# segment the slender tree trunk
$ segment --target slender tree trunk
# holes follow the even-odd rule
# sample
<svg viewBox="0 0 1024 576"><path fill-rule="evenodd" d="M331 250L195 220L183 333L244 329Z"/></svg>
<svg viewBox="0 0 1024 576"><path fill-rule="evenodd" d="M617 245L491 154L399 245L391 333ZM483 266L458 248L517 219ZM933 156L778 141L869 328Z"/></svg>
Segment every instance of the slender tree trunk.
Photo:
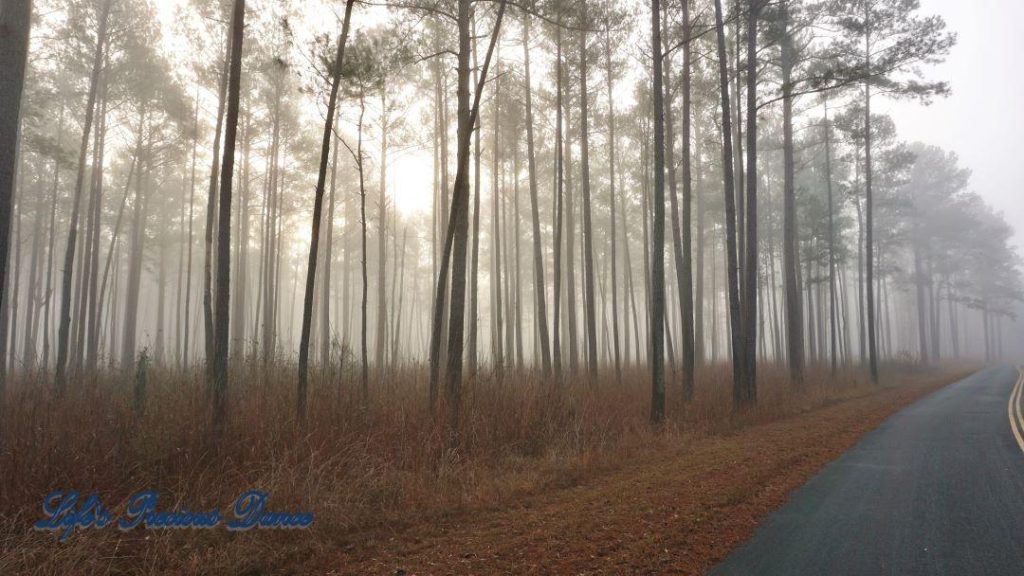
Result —
<svg viewBox="0 0 1024 576"><path fill-rule="evenodd" d="M831 372L834 378L837 372L837 310L835 238L832 173L831 140L831 128L828 117L828 102L824 100L824 129L826 160L825 171L828 211L829 257L828 255L829 277L830 342Z"/></svg>
<svg viewBox="0 0 1024 576"><path fill-rule="evenodd" d="M564 179L563 195L561 201L565 217L564 228L560 233L565 239L563 258L565 267L565 322L568 342L569 368L571 376L575 377L578 369L578 338L576 274L575 253L576 231L574 189L572 174L572 124L571 120L572 106L567 102L563 107L564 126L563 161L566 167L563 171ZM566 67L562 77L567 77L568 72ZM560 33L557 40L561 40Z"/></svg>
<svg viewBox="0 0 1024 576"><path fill-rule="evenodd" d="M393 337L392 352L391 356L393 364L397 365L399 357L399 346L401 335L401 322L404 297L405 260L407 236L407 228L403 227L400 261L398 254L393 258L400 271L400 277L396 280L399 286L397 306L393 301L394 328ZM393 287L396 283L394 277L393 279ZM394 244L398 244L396 236Z"/></svg>
<svg viewBox="0 0 1024 576"><path fill-rule="evenodd" d="M160 243L158 253L158 261L157 288L158 294L156 316L156 332L154 342L153 360L159 365L163 365L164 359L165 335L166 282L167 283L166 271L167 245L164 243Z"/></svg>
<svg viewBox="0 0 1024 576"><path fill-rule="evenodd" d="M22 97L25 79L30 33L32 6L31 0L4 0L5 4L0 10L0 302L4 301L9 264L11 220L18 156ZM7 371L0 371L0 402L4 396ZM58 163L54 178L57 182Z"/></svg>
<svg viewBox="0 0 1024 576"><path fill-rule="evenodd" d="M245 0L235 0L232 18L231 41L231 55L229 71L227 111L220 188L217 254L217 268L215 322L214 356L212 363L213 419L214 430L219 434L223 429L226 407L230 301L230 241L232 186L239 108L242 55L245 11Z"/></svg>
<svg viewBox="0 0 1024 576"><path fill-rule="evenodd" d="M878 384L878 368L875 320L875 292L873 283L874 275L873 191L872 186L872 139L871 128L872 124L870 107L871 99L871 88L869 79L864 81L864 130L865 152L865 245L867 332L869 367L870 376L873 383ZM871 45L870 22L868 22L868 6L865 2L865 45L866 69L870 74L871 58Z"/></svg>
<svg viewBox="0 0 1024 576"><path fill-rule="evenodd" d="M464 345L463 337L464 333L469 182L468 177L471 132L479 112L480 97L505 11L506 4L504 0L500 4L494 28L471 105L469 89L470 71L470 39L469 26L471 4L469 0L460 0L458 7L459 41L458 64L458 125L457 168L450 215L438 278L432 326L430 383L433 387L438 380L440 369L440 336L442 325L443 299L447 291L447 277L450 264L452 281L446 376L446 391L451 441L456 441L459 426L462 368Z"/></svg>
<svg viewBox="0 0 1024 576"><path fill-rule="evenodd" d="M58 346L55 379L55 387L58 393L62 393L66 385L66 373L70 332L71 316L72 276L74 265L82 191L86 166L86 154L93 122L99 77L103 61L107 39L108 20L111 0L104 0L100 9L99 24L89 90L85 110L85 119L83 123L83 132L79 152L77 176L72 199L72 213L64 261L62 280L62 293L58 333ZM5 241L3 227L8 219L0 206L0 242ZM0 272L5 272L6 266L0 261ZM6 259L6 250L1 250L5 255L1 259ZM0 199L0 205L5 200Z"/></svg>
<svg viewBox="0 0 1024 576"><path fill-rule="evenodd" d="M545 378L551 374L551 361L546 304L546 291L542 253L542 242L538 201L537 171L535 157L531 78L530 74L529 33L529 18L524 23L524 78L526 110L527 150L533 234L535 290L536 320L539 333L538 337L541 353L542 368Z"/></svg>
<svg viewBox="0 0 1024 576"><path fill-rule="evenodd" d="M41 258L43 219L46 196L39 192L35 204L33 222L31 226L31 245L30 262L26 302L23 354L23 363L25 372L30 374L34 371L36 363L36 335L37 317L36 313L39 307L39 296L37 279L39 275L39 265ZM16 338L17 334L11 337Z"/></svg>
<svg viewBox="0 0 1024 576"><path fill-rule="evenodd" d="M145 148L139 160L139 168L136 173L136 190L133 211L128 268L121 351L121 369L124 374L130 374L135 364L138 307L140 296L144 251L148 196L146 188L150 176L152 156L152 137L150 134ZM140 127L144 127L146 122L140 119ZM146 113L142 112L139 117L146 118ZM140 139L144 137L140 131Z"/></svg>
<svg viewBox="0 0 1024 576"><path fill-rule="evenodd" d="M587 35L582 29L579 33L580 53L580 139L581 161L581 183L583 202L583 221L584 245L583 249L584 275L585 318L587 327L588 375L592 382L596 379L598 362L597 346L596 304L594 278L593 235L590 180L589 153L589 117L587 74ZM583 0L581 6L581 17L585 27L588 20L586 0Z"/></svg>
<svg viewBox="0 0 1024 576"><path fill-rule="evenodd" d="M3 367L3 371L14 371L16 364L16 357L18 324L20 280L21 262L21 243L22 217L24 198L24 170L18 177L19 182L15 200L13 253L10 257L14 260L13 277L5 281L10 283L9 302L4 303L3 332L0 336L0 355L9 348L9 359Z"/></svg>
<svg viewBox="0 0 1024 576"><path fill-rule="evenodd" d="M803 312L797 270L799 263L797 241L798 237L795 190L795 170L793 124L793 101L791 76L796 57L789 25L788 0L784 0L780 7L782 27L781 44L782 56L783 128L784 137L783 150L784 187L783 192L783 262L788 362L791 380L799 386L803 381L804 357Z"/></svg>
<svg viewBox="0 0 1024 576"><path fill-rule="evenodd" d="M237 277L234 286L234 294L232 302L231 323L231 355L240 359L244 353L246 325L246 299L248 284L249 210L249 200L250 196L249 183L250 153L252 136L251 131L251 113L247 110L244 128L243 145L243 155L241 179L239 187L239 196L238 217L239 234L236 246Z"/></svg>
<svg viewBox="0 0 1024 576"><path fill-rule="evenodd" d="M348 36L354 0L347 0L340 38L339 38L324 130L322 139L319 169L315 192L310 249L307 266L307 274L304 295L302 324L299 348L297 402L297 413L300 420L305 420L307 398L309 345L311 328L315 279L323 200L335 112L343 62L345 45ZM383 250L384 173L385 167L381 165L381 189L381 249ZM365 196L363 196L364 238L365 244ZM386 139L382 139L382 147L386 147ZM380 297L382 303L384 294L382 289ZM382 268L384 255L382 251L381 258ZM364 271L365 269L365 245L364 247ZM382 322L377 328L383 330Z"/></svg>
<svg viewBox="0 0 1024 576"><path fill-rule="evenodd" d="M56 234L56 215L58 199L58 191L60 180L61 163L58 156L54 161L54 173L51 193L49 223L47 229L48 237L44 308L42 366L44 371L49 367L51 326L50 319L52 306L55 238ZM64 126L64 108L63 103L59 112L57 142L61 144L63 140ZM0 373L0 383L4 375ZM9 223L8 230L5 234L9 235ZM0 294L0 301L2 301L2 294ZM5 255L6 250L2 250Z"/></svg>
<svg viewBox="0 0 1024 576"><path fill-rule="evenodd" d="M474 167L472 243L470 258L470 302L468 348L466 353L470 376L475 378L477 372L478 356L478 326L479 322L478 303L479 239L480 234L481 140L480 120L478 115L474 131ZM472 41L472 50L474 77L474 85L478 80L478 58L476 42ZM471 34L476 37L475 15L471 20ZM500 74L495 81L495 95L498 94Z"/></svg>
<svg viewBox="0 0 1024 576"><path fill-rule="evenodd" d="M366 195L363 146L363 123L365 112L365 95L361 93L359 97L360 111L357 127L358 134L356 160L359 178L361 249L360 256L362 289L361 296L361 319L360 330L361 352L361 388L364 403L368 400L369 392L369 384L368 339L367 335L368 323L368 297L367 244Z"/></svg>
<svg viewBox="0 0 1024 576"><path fill-rule="evenodd" d="M612 331L614 359L617 380L621 383L621 365L619 323L618 284L618 276L616 254L616 199L615 182L616 176L615 121L613 73L611 58L610 31L608 22L606 22L605 39L605 60L608 103L609 107L608 114L609 178L609 228L610 232L609 247L609 252L611 272L611 290Z"/></svg>
<svg viewBox="0 0 1024 576"><path fill-rule="evenodd" d="M215 337L213 298L214 254L214 242L217 208L217 182L221 168L220 159L220 146L229 78L229 62L232 58L231 30L233 21L227 32L225 44L225 58L220 80L215 132L208 195L205 232L204 257L203 298L205 358L208 378L215 381L214 369Z"/></svg>
<svg viewBox="0 0 1024 576"><path fill-rule="evenodd" d="M650 360L652 385L651 421L658 425L664 420L665 406L664 344L665 310L664 236L665 150L663 67L663 58L661 32L661 9L660 0L651 0L653 63L654 153L653 227L651 249L651 305L650 322L651 356Z"/></svg>
<svg viewBox="0 0 1024 576"><path fill-rule="evenodd" d="M694 154L686 154L686 161L692 161L695 174L692 180L696 180L698 187L694 194L697 204L697 221L695 259L695 269L692 273L695 286L694 299L694 364L699 365L705 363L706 353L706 348L704 322L705 296L705 274L704 270L705 250L705 218L706 206L699 186L703 181L702 175L701 148ZM693 117L694 141L700 146L703 141L701 115L699 111ZM687 47L690 52L691 75L692 73L692 48Z"/></svg>
<svg viewBox="0 0 1024 576"><path fill-rule="evenodd" d="M185 300L183 316L183 336L181 369L187 369L190 365L189 359L190 349L190 330L191 308L191 283L193 267L192 263L193 247L193 235L196 175L196 162L198 143L198 98L196 98L196 109L194 119L194 136L192 142L192 152L189 200L188 221L186 274L184 290L185 294Z"/></svg>
<svg viewBox="0 0 1024 576"><path fill-rule="evenodd" d="M267 217L264 225L263 252L264 265L263 292L262 361L265 367L274 355L276 344L276 307L278 288L276 279L279 274L275 237L279 218L278 211L280 191L280 171L279 167L280 145L280 124L281 90L279 85L275 85L274 104L271 116L273 125L270 149L270 177L265 200L267 207Z"/></svg>
<svg viewBox="0 0 1024 576"><path fill-rule="evenodd" d="M87 237L89 258L86 264L85 294L82 301L83 306L79 316L83 332L79 344L79 355L85 354L85 366L90 373L94 372L98 361L99 335L98 278L102 200L103 196L103 176L104 156L107 128L108 89L109 85L108 73L104 70L101 74L100 116L97 120L97 148L94 152L93 182L95 192L90 202L91 206L93 224L90 236Z"/></svg>
<svg viewBox="0 0 1024 576"><path fill-rule="evenodd" d="M120 233L123 218L131 188L132 177L137 172L142 173L142 162L145 114L140 111L136 146L125 183L124 191L112 231L105 262L103 275L99 289L98 314L102 315L102 308L105 297L107 282L113 260L116 254L115 250ZM109 354L113 363L114 348L112 344ZM138 196L139 179L136 175L136 188Z"/></svg>
<svg viewBox="0 0 1024 576"><path fill-rule="evenodd" d="M337 163L339 140L334 138L334 147L331 153L331 177L328 201L328 211L324 236L325 246L324 266L321 284L322 289L321 316L321 360L326 375L330 373L331 361L331 336L330 313L331 275L332 270L334 235L335 202L337 178Z"/></svg>
<svg viewBox="0 0 1024 576"><path fill-rule="evenodd" d="M388 134L387 119L381 121L381 152L379 198L378 203L378 271L377 287L378 293L377 308L375 363L378 372L382 378L385 371L386 329L387 323L386 274L387 196L386 166L387 160ZM386 115L386 103L385 90L381 90L381 114Z"/></svg>
<svg viewBox="0 0 1024 576"><path fill-rule="evenodd" d="M731 170L723 170L726 230L725 248L726 252L728 291L734 390L742 387L745 380L745 362L743 357L745 349L742 336L742 326L740 322L740 305L736 237L736 213L733 174ZM722 15L721 0L715 0L716 27L718 34L719 79L721 98L723 144L723 166L733 166L733 153L731 139L732 132L728 83L728 69L726 57L724 29Z"/></svg>
<svg viewBox="0 0 1024 576"><path fill-rule="evenodd" d="M683 57L682 84L682 118L681 122L682 134L682 259L680 289L681 318L682 322L682 348L683 392L685 400L692 400L694 388L696 354L695 347L693 278L692 259L693 255L692 226L693 185L692 180L691 112L692 104L691 84L692 64L692 45L690 11L689 0L682 0L683 41L682 52Z"/></svg>
<svg viewBox="0 0 1024 576"><path fill-rule="evenodd" d="M747 12L747 60L746 83L747 126L746 197L746 264L743 277L744 282L742 302L743 314L742 339L744 348L741 360L745 363L742 384L734 390L734 401L736 406L747 406L756 403L758 289L758 235L757 231L758 213L757 193L758 181L757 150L757 55L756 46L758 17L762 0L749 0Z"/></svg>

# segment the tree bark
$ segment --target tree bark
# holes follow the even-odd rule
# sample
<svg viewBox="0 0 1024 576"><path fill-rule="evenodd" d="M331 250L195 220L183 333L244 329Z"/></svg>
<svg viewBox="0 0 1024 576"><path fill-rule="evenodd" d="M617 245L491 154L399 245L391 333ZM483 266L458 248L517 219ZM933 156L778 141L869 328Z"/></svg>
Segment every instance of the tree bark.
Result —
<svg viewBox="0 0 1024 576"><path fill-rule="evenodd" d="M831 372L834 378L837 372L837 306L834 212L833 197L831 144L831 129L828 117L828 102L824 100L824 129L826 160L826 168L825 172L826 182L828 212L829 258L828 264L829 268L829 299L830 321L830 340Z"/></svg>
<svg viewBox="0 0 1024 576"><path fill-rule="evenodd" d="M693 400L696 354L694 318L693 267L692 212L693 198L691 127L692 96L691 91L692 59L692 23L690 17L689 0L682 0L683 40L682 52L683 58L683 68L681 81L682 97L682 249L683 254L681 271L680 292L682 323L682 348L683 394L686 400Z"/></svg>
<svg viewBox="0 0 1024 576"><path fill-rule="evenodd" d="M745 367L743 337L742 331L739 288L737 253L735 191L732 171L725 168L723 172L726 230L726 256L733 373L734 391L743 386ZM717 49L721 100L723 147L723 166L733 166L733 152L731 138L732 131L728 81L728 67L726 58L724 29L722 15L721 0L715 0L716 28L718 32Z"/></svg>
<svg viewBox="0 0 1024 576"><path fill-rule="evenodd" d="M435 295L434 317L432 321L430 383L434 389L439 378L442 319L449 267L452 278L446 376L446 391L450 438L454 443L459 426L462 368L464 345L463 337L464 331L469 182L468 177L471 132L478 114L480 98L505 11L505 0L500 3L493 32L473 100L470 105L469 81L470 77L470 39L469 24L471 8L471 0L460 0L458 8L459 47L457 92L458 96L457 167L450 214Z"/></svg>
<svg viewBox="0 0 1024 576"><path fill-rule="evenodd" d="M651 0L653 64L654 156L653 225L651 247L651 299L650 326L651 354L650 363L652 387L651 420L657 425L663 422L665 414L664 338L665 320L664 224L665 162L665 146L663 86L663 57L661 31L661 9L660 0Z"/></svg>
<svg viewBox="0 0 1024 576"><path fill-rule="evenodd" d="M616 167L616 158L615 121L613 73L611 57L610 32L608 21L606 22L605 39L605 60L608 103L609 189L609 228L610 232L609 251L611 274L610 282L612 321L612 331L614 362L617 381L621 382L622 374L621 365L619 322L618 287L618 276L616 254L616 195L615 191Z"/></svg>
<svg viewBox="0 0 1024 576"><path fill-rule="evenodd" d="M308 258L306 280L303 303L303 313L299 349L297 397L297 413L300 420L305 420L307 398L309 346L311 328L315 279L322 213L323 198L330 153L333 125L345 48L348 36L354 0L347 0L343 22L335 59L333 76L321 146L320 163L315 191L310 250ZM382 165L382 186L385 171ZM382 189L382 214L384 209ZM383 302L384 295L382 290L380 297ZM383 330L383 325L379 325L379 329ZM365 196L363 200L365 213ZM381 257L383 263L383 253Z"/></svg>
<svg viewBox="0 0 1024 576"><path fill-rule="evenodd" d="M749 0L747 10L747 50L746 95L747 117L746 136L747 140L746 183L746 248L744 252L746 259L743 277L744 284L742 302L743 323L741 335L744 349L740 360L745 364L742 374L742 382L734 391L734 405L738 407L748 406L756 403L758 290L758 262L757 223L758 217L757 194L758 175L757 166L757 56L756 47L758 14L762 0Z"/></svg>
<svg viewBox="0 0 1024 576"><path fill-rule="evenodd" d="M589 139L588 118L589 114L587 76L587 52L586 31L582 29L579 33L580 53L580 138L581 160L581 184L583 200L583 224L584 244L583 251L584 273L585 317L587 327L588 375L592 383L596 379L598 363L597 350L596 304L594 278L593 236L589 158ZM586 0L582 0L582 12L581 17L584 28L588 18Z"/></svg>
<svg viewBox="0 0 1024 576"><path fill-rule="evenodd" d="M546 288L544 278L544 271L538 200L537 170L535 156L531 77L530 73L529 34L529 18L524 23L524 72L528 165L533 235L536 318L543 373L547 378L551 373L551 359L546 306Z"/></svg>
<svg viewBox="0 0 1024 576"><path fill-rule="evenodd" d="M215 131L207 203L204 254L203 298L205 359L207 370L207 376L212 382L214 378L213 369L215 346L215 334L213 300L214 252L214 242L217 208L217 184L220 168L220 145L225 107L225 101L229 78L229 61L232 57L231 31L232 23L228 30L225 45L225 58L220 81Z"/></svg>
<svg viewBox="0 0 1024 576"><path fill-rule="evenodd" d="M58 345L55 378L55 388L59 395L65 390L71 317L72 282L82 191L86 166L86 156L94 115L98 84L106 46L109 15L111 0L105 0L100 8L99 25L83 125L83 133L79 149L78 170L72 200L72 211L62 276L62 293L58 333ZM0 206L0 227L6 219ZM0 228L0 241L2 241L4 232ZM5 266L0 263L0 272L5 271ZM0 258L6 259L6 255Z"/></svg>
<svg viewBox="0 0 1024 576"><path fill-rule="evenodd" d="M232 20L231 59L229 71L227 111L220 188L217 255L214 356L212 364L213 416L214 429L218 434L222 433L226 410L228 345L229 341L230 287L230 239L232 188L239 108L241 71L245 10L245 0L235 0Z"/></svg>
<svg viewBox="0 0 1024 576"><path fill-rule="evenodd" d="M788 0L780 5L782 66L783 120L783 154L784 176L783 199L783 261L788 363L792 382L799 385L803 382L804 354L803 317L800 286L797 276L799 261L797 249L797 222L795 188L795 172L793 122L793 100L791 75L796 55L789 29Z"/></svg>
<svg viewBox="0 0 1024 576"><path fill-rule="evenodd" d="M873 196L872 182L871 129L871 91L870 80L865 79L864 84L864 130L865 152L865 227L866 302L869 373L873 383L878 384L878 370L875 308L874 269ZM868 6L866 2L864 6L865 26L865 58L867 77L870 77L871 55L871 38Z"/></svg>

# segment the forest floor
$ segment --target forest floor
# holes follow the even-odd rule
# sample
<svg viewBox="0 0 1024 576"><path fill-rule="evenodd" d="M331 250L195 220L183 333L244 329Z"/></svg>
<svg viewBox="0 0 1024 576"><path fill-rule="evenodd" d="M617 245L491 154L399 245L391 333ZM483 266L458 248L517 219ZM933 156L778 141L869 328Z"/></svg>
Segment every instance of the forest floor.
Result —
<svg viewBox="0 0 1024 576"><path fill-rule="evenodd" d="M297 571L301 573L359 574L701 574L752 535L760 520L786 500L786 496L896 411L966 374L961 371L891 384L859 397L839 401L770 423L756 425L644 454L620 463L619 469L485 510L470 510L415 524L395 532L376 532L344 543L338 550L326 550Z"/></svg>
<svg viewBox="0 0 1024 576"><path fill-rule="evenodd" d="M664 428L653 430L648 421L649 387L644 369L632 369L618 382L610 371L594 384L571 382L559 390L529 374L500 382L482 379L468 386L459 446L450 448L442 426L427 407L424 372L415 366L384 381L367 404L347 378L341 387L313 386L308 424L300 427L289 415L294 390L288 365L268 374L240 366L233 385L227 430L216 440L207 432L207 400L201 375L154 371L145 412L133 413L131 383L113 374L70 390L65 398L55 398L31 380L12 385L0 432L0 574L173 574L177 575L352 574L544 574L701 573L752 534L759 520L785 500L787 494L901 407L973 371L963 364L922 371L911 366L886 366L881 387L867 383L862 372L848 369L831 378L822 366L810 368L803 388L790 386L784 367L767 365L759 371L758 406L737 414L732 411L730 378L724 366L707 367L698 374L694 399L685 403L673 386ZM223 510L244 490L256 488L270 494L269 510L314 511L316 520L309 530L252 530L78 529L64 542L55 533L33 530L43 495L60 488L95 494L118 516L132 494L148 488L162 495L158 509Z"/></svg>

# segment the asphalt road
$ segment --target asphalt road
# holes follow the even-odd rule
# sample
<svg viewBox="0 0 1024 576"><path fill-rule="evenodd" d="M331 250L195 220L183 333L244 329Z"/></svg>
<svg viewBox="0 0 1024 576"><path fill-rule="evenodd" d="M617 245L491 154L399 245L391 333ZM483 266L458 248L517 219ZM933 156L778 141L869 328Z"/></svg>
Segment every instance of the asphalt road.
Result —
<svg viewBox="0 0 1024 576"><path fill-rule="evenodd" d="M791 495L786 504L768 517L750 541L734 551L724 562L710 571L709 575L790 576L893 575L1024 576L1024 437L1024 422L1020 416L1021 377L1015 367L1004 366L984 370L942 389L894 415ZM1011 418L1016 418L1020 427L1011 429ZM1016 400L1017 410L1014 414L1010 396Z"/></svg>

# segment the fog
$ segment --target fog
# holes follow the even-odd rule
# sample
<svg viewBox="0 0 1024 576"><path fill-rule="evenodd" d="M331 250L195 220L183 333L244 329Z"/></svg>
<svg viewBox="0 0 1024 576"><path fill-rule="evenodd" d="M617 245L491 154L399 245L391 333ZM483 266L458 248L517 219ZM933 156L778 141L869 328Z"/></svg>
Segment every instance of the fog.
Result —
<svg viewBox="0 0 1024 576"><path fill-rule="evenodd" d="M985 9L950 1L877 5L868 37L843 1L810 8L768 2L752 22L728 5L718 35L713 2L695 2L684 28L680 6L665 7L662 71L653 68L648 6L633 2L524 9L476 6L470 24L452 27L455 7L355 4L347 36L339 43L345 4L249 1L237 70L230 67L233 4L115 0L35 2L20 124L3 337L7 369L56 376L105 368L128 370L142 357L178 371L211 365L223 316L232 366L253 362L328 366L359 363L362 371L430 365L434 381L451 337L469 365L571 373L646 364L661 354L671 370L725 362L787 364L797 379L804 363L876 369L880 361L934 362L949 357L1000 358L1016 345L1024 203L1019 192L1024 81L1008 71L1023 44L1010 25L1023 9L1016 3L995 3ZM459 131L478 95L474 133ZM863 137L870 92L871 140ZM337 45L348 49L348 60L335 64ZM666 86L659 103L651 95L656 81ZM466 93L456 90L459 69L465 71ZM338 95L327 123L332 83Z"/></svg>
<svg viewBox="0 0 1024 576"><path fill-rule="evenodd" d="M957 153L964 164L972 170L971 187L1004 214L1015 231L1015 243L1019 251L1024 248L1024 164L1024 111L1019 104L1024 98L1024 77L1013 72L1014 66L1008 63L1024 54L1024 39L1015 25L1024 15L1024 3L993 0L962 2L954 0L921 0L921 11L941 15L957 35L957 45L946 60L931 68L929 74L948 79L952 88L952 94L927 106L901 102L889 103L887 107L893 115L902 134L909 139L930 142Z"/></svg>

